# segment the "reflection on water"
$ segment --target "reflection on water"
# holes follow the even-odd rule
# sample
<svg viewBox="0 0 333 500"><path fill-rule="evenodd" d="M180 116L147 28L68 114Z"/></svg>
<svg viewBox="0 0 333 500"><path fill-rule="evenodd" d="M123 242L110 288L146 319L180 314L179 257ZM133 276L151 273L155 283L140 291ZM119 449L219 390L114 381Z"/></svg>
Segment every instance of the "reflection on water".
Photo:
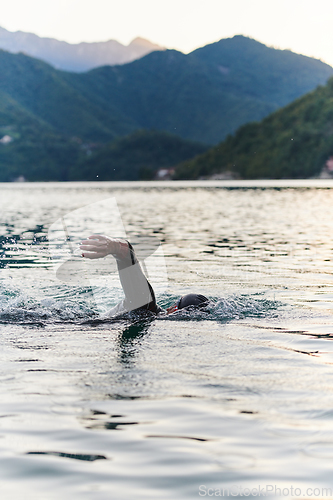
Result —
<svg viewBox="0 0 333 500"><path fill-rule="evenodd" d="M236 189L188 184L140 185L99 183L71 185L0 186L0 323L2 343L0 437L0 470L3 498L68 498L121 499L198 498L201 487L242 489L268 485L278 488L300 487L302 499L312 496L306 489L331 486L331 457L333 448L332 389L333 384L332 319L333 286L332 227L333 190L300 187L272 189ZM170 317L100 321L90 286L57 281L47 248L47 232L53 221L86 204L87 196L91 203L115 196L127 235L134 244L146 237L147 247L158 238L163 244L168 273L168 290L157 294L161 307L166 307L182 294L196 291L211 297L209 311L175 314ZM109 260L107 270L115 277L113 287L101 287L99 292L112 307L122 296L113 262ZM78 228L78 237L86 226L83 219ZM321 491L319 497L331 496Z"/></svg>
<svg viewBox="0 0 333 500"><path fill-rule="evenodd" d="M57 452L27 452L27 455L46 455L58 457L68 458L76 460L93 461L97 460L106 459L106 457L102 455L92 455L76 454Z"/></svg>
<svg viewBox="0 0 333 500"><path fill-rule="evenodd" d="M135 322L122 330L119 334L118 340L119 348L119 361L125 364L129 364L134 361L137 353L138 348L138 344L140 344L140 339L149 332L149 327L153 321L153 317L144 321Z"/></svg>

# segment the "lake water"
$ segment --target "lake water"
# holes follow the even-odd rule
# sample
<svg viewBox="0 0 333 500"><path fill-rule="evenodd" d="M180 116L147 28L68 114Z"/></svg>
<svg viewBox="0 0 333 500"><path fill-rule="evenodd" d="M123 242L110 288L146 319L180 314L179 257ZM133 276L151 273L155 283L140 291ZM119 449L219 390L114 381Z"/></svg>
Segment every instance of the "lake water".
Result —
<svg viewBox="0 0 333 500"><path fill-rule="evenodd" d="M292 498L333 498L332 464L333 454L333 185L331 181L217 182L130 183L0 184L1 239L0 256L0 325L2 352L0 375L0 463L1 499L192 499L212 496ZM179 315L138 322L127 319L105 322L88 321L96 317L101 308L117 303L121 293L112 259L103 261L114 284L91 287L88 282L68 282L57 279L47 243L48 230L56 220L67 220L75 212L69 238L85 238L92 229L108 234L113 227L105 211L99 215L89 206L111 199L117 203L122 229L133 243L146 239L162 243L161 272L154 270L159 303L166 306L179 296L192 291L205 294L212 300L209 314Z"/></svg>

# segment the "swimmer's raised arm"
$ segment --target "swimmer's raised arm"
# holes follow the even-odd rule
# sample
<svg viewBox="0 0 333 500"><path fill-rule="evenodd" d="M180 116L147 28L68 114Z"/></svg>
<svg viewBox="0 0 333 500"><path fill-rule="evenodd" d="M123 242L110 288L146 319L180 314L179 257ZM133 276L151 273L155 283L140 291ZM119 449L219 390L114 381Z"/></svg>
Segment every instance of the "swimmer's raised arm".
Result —
<svg viewBox="0 0 333 500"><path fill-rule="evenodd" d="M122 304L125 311L142 310L148 310L156 313L161 309L157 306L154 292L150 284L144 274L132 246L128 241L110 237L103 235L92 235L82 242L80 246L83 258L96 259L105 257L110 254L116 259L119 276L125 296L125 299Z"/></svg>

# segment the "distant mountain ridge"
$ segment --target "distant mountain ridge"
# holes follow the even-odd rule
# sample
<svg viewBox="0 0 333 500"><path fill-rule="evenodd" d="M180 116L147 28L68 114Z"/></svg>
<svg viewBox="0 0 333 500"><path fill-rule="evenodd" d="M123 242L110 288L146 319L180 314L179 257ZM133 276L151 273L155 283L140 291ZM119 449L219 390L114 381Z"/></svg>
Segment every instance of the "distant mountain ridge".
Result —
<svg viewBox="0 0 333 500"><path fill-rule="evenodd" d="M140 59L124 65L105 66L83 73L74 73L57 70L42 61L20 54L13 54L0 50L0 92L37 119L46 123L56 132L68 137L76 136L83 140L104 143L141 129L158 130L175 134L185 139L208 144L216 144L245 123L260 120L275 110L289 103L327 81L333 74L333 68L320 61L286 51L273 49L246 37L237 36L230 39L222 40L186 55L175 50L155 51Z"/></svg>
<svg viewBox="0 0 333 500"><path fill-rule="evenodd" d="M127 47L115 40L110 40L103 42L96 42L92 43L84 42L76 44L72 44L51 38L42 38L32 33L28 33L20 31L12 32L0 27L0 49L15 53L23 52L27 55L43 60L58 69L75 72L83 72L104 65L109 65L124 64L133 61L142 57L153 51L164 50L164 48L160 46L142 38L135 38Z"/></svg>
<svg viewBox="0 0 333 500"><path fill-rule="evenodd" d="M166 132L188 140L208 145L216 144L237 130L241 125L261 119L326 82L333 73L333 68L317 60L290 52L273 49L247 37L237 36L230 39L222 40L186 55L174 50L156 51L125 65L103 66L84 73L75 73L57 70L45 62L22 54L12 54L0 49L0 132L13 138L13 142L0 145L0 178L9 179L22 175L31 180L70 180L70 166L82 161L85 146L94 143L93 152L107 144L140 130ZM148 152L147 142L157 140L152 134L127 143L139 150ZM105 166L108 153L107 147L102 154L95 157L103 169L105 177L109 175ZM159 144L166 148L167 139L161 137ZM123 151L124 143L118 143L117 151ZM117 170L118 179L123 174ZM179 143L178 152L183 147Z"/></svg>
<svg viewBox="0 0 333 500"><path fill-rule="evenodd" d="M208 144L216 144L229 134L235 132L242 124L260 120L275 110L312 90L318 85L326 83L329 77L333 75L333 68L321 61L287 51L270 48L252 39L241 36L236 36L230 39L224 39L186 55L175 50L151 53L141 59L122 66L98 68L82 75L65 74L65 79L89 100L98 100L104 111L115 109L139 128L163 130L180 136L186 139L193 140Z"/></svg>

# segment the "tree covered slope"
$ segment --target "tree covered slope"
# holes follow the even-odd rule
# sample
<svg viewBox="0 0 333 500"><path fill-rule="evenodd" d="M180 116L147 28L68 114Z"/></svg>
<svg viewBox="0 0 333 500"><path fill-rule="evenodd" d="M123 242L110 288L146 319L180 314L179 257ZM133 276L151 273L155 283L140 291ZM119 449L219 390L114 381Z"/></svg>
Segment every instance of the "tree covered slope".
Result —
<svg viewBox="0 0 333 500"><path fill-rule="evenodd" d="M81 74L60 71L39 60L20 54L12 54L0 50L0 137L10 135L12 142L0 145L0 180L11 180L21 175L30 180L70 180L72 174L76 178L86 178L89 172L94 170L86 153L92 143L97 168L107 177L111 175L106 166L118 155L117 165L122 165L121 172L116 170L118 178L138 178L141 162L131 161L131 147L134 156L145 158L147 171L185 160L180 151L188 146L191 151L187 158L204 151L202 144L217 144L245 123L260 120L275 110L326 81L333 72L333 68L319 61L285 51L269 48L252 39L237 36L199 49L187 55L172 50L153 52L139 60L120 66L106 66ZM133 140L115 145L116 141L142 129L153 130L176 135L183 140L192 142L176 146L178 153L171 159L175 140L168 151L167 140L149 134L137 143ZM147 141L158 141L150 146L150 151L160 147L165 157L159 156L159 165L147 153ZM176 175L197 176L187 166ZM298 175L293 167L287 175ZM224 168L216 165L208 170ZM194 147L193 141L201 143ZM258 174L242 173L247 176ZM121 161L119 150L124 157ZM203 169L195 167L198 172Z"/></svg>
<svg viewBox="0 0 333 500"><path fill-rule="evenodd" d="M230 171L235 173L243 178L305 178L318 175L329 157L333 155L333 78L325 86L321 87L297 100L286 107L275 112L259 123L253 123L242 126L234 136L230 136L223 142L212 148L207 152L177 166L175 177L179 179L195 179L199 177Z"/></svg>

